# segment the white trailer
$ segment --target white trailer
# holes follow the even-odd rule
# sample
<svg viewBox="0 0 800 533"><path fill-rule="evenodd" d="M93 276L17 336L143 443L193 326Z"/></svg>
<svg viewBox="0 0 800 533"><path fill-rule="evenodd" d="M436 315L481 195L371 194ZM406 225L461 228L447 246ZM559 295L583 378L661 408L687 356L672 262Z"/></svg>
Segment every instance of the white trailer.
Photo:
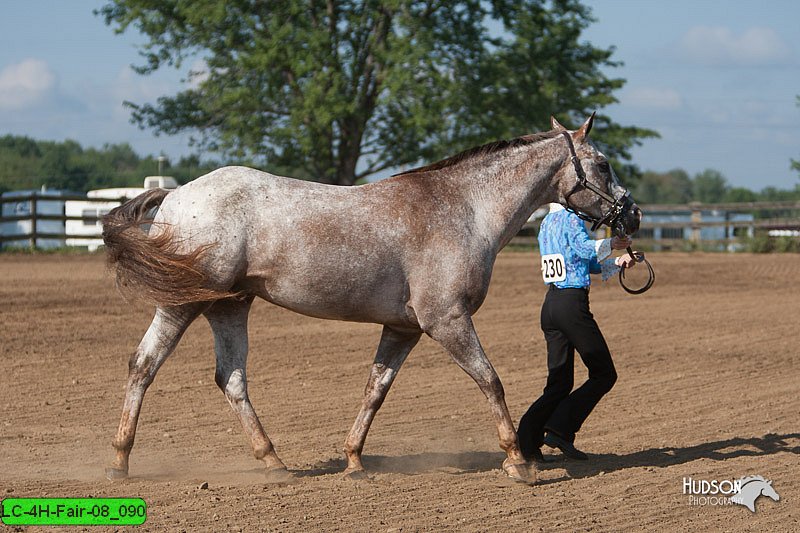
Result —
<svg viewBox="0 0 800 533"><path fill-rule="evenodd" d="M178 185L174 178L167 176L149 176L144 179L144 186L140 188L113 188L88 191L87 198L100 199L108 198L108 202L94 201L79 201L71 200L66 202L64 214L68 217L83 217L85 220L67 220L65 233L70 236L64 243L68 246L86 247L90 251L96 251L102 244L102 225L100 218L114 208L120 206L123 200L134 198L149 189L158 188L175 189Z"/></svg>

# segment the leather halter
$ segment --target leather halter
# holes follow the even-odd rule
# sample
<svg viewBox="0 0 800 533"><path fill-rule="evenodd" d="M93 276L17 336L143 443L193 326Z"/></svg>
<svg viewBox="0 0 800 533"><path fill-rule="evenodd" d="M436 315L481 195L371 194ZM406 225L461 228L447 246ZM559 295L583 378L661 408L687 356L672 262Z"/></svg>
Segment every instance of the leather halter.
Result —
<svg viewBox="0 0 800 533"><path fill-rule="evenodd" d="M615 198L589 181L577 155L571 136L567 131L560 132L564 137L567 143L570 154L570 158L574 168L578 180L574 187L565 197L566 209L574 213L582 219L593 223L591 230L594 231L600 226L604 224L610 226L621 216L625 202L630 197L630 192L626 190L619 198ZM579 210L571 206L568 199L581 188L589 190L610 204L609 210L599 217L595 217Z"/></svg>
<svg viewBox="0 0 800 533"><path fill-rule="evenodd" d="M592 222L592 229L593 233L599 226L604 224L611 227L622 214L625 202L630 197L630 192L626 190L620 197L616 199L589 181L577 155L571 136L568 131L562 131L570 152L570 157L578 180L574 187L565 197L566 209L574 213L581 219ZM569 197L580 188L584 188L591 191L611 205L608 211L599 217L593 217L574 208L569 204ZM619 274L619 282L623 289L630 294L642 294L654 285L655 277L654 270L642 252L634 252L631 247L627 247L627 252L635 262L645 263L648 269L648 280L644 286L638 289L631 289L624 284L626 266L621 267Z"/></svg>

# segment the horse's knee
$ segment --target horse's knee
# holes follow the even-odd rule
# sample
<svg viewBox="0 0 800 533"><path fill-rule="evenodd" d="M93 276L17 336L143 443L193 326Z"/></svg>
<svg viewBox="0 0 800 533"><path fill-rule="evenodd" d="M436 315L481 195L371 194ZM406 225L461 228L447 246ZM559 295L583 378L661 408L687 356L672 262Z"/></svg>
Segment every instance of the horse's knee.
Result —
<svg viewBox="0 0 800 533"><path fill-rule="evenodd" d="M231 404L239 404L247 399L247 389L245 376L243 369L237 369L231 372L226 372L218 370L215 374L215 382Z"/></svg>
<svg viewBox="0 0 800 533"><path fill-rule="evenodd" d="M488 377L485 381L481 381L479 384L486 397L504 401L504 388L500 379L495 372L493 375Z"/></svg>

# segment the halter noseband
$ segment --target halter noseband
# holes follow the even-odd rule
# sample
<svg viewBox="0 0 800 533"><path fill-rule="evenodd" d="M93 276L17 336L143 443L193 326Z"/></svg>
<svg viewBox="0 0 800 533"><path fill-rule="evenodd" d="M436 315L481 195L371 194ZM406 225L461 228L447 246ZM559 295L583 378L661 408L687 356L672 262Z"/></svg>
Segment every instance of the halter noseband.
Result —
<svg viewBox="0 0 800 533"><path fill-rule="evenodd" d="M593 223L591 230L594 231L601 225L606 225L611 226L614 222L622 213L624 205L631 193L627 191L616 199L589 181L577 155L571 136L567 131L560 132L564 137L567 143L570 154L570 158L572 163L578 180L574 187L565 197L566 209L574 213L582 219ZM572 207L569 202L569 198L580 188L584 188L590 190L602 199L611 204L609 210L599 217L594 217Z"/></svg>

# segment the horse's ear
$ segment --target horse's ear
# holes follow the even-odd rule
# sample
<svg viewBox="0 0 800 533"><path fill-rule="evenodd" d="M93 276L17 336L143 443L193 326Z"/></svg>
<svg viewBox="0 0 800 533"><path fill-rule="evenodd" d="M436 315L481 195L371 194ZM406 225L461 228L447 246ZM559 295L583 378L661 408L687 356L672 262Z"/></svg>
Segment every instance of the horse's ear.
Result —
<svg viewBox="0 0 800 533"><path fill-rule="evenodd" d="M591 115L575 134L575 141L579 143L584 141L589 134L591 130L595 116L595 111Z"/></svg>
<svg viewBox="0 0 800 533"><path fill-rule="evenodd" d="M550 116L551 129L554 130L559 131L563 131L567 129L561 124L560 124L554 116Z"/></svg>

